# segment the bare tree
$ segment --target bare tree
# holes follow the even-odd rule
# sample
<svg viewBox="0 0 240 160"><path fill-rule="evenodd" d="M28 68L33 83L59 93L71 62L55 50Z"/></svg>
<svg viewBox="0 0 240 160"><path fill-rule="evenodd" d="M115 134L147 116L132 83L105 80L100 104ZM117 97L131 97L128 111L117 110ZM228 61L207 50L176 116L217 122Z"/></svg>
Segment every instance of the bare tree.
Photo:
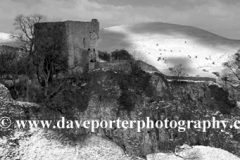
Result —
<svg viewBox="0 0 240 160"><path fill-rule="evenodd" d="M35 45L35 49L33 62L36 69L36 72L38 80L40 84L44 89L44 93L45 97L47 97L53 93L49 93L50 86L53 82L54 78L57 79L58 75L61 74L67 73L68 67L68 57L63 39L65 33L64 32L64 26L60 24L62 23L49 24L45 24L41 25L39 23L35 25L35 36L36 36L34 41ZM65 79L67 77L63 78L65 77L58 79L59 80ZM63 85L61 83L59 86Z"/></svg>
<svg viewBox="0 0 240 160"><path fill-rule="evenodd" d="M234 83L238 83L239 85L240 81L240 50L232 56L229 61L223 64L226 67L229 77L230 75L230 79L227 80L230 81Z"/></svg>
<svg viewBox="0 0 240 160"><path fill-rule="evenodd" d="M21 42L21 48L28 52L29 56L30 60L31 59L34 52L35 52L34 45L34 24L41 22L43 22L47 20L46 16L39 14L35 14L26 16L21 14L17 16L16 17L14 20L14 24L15 28L19 33L13 38L17 38Z"/></svg>
<svg viewBox="0 0 240 160"><path fill-rule="evenodd" d="M169 69L172 75L180 78L181 77L187 76L186 72L185 74L185 69L182 64L180 64L173 67L170 67Z"/></svg>
<svg viewBox="0 0 240 160"><path fill-rule="evenodd" d="M14 63L15 64L17 58L17 54L15 50L11 50L7 48L4 46L2 46L0 50L0 70L1 80L5 79L5 77L9 76L10 74L12 78L13 74L15 74L16 70L15 69Z"/></svg>
<svg viewBox="0 0 240 160"><path fill-rule="evenodd" d="M135 50L131 52L131 54L135 60L139 60L147 63L147 59L145 55L143 55L145 54L140 51Z"/></svg>
<svg viewBox="0 0 240 160"><path fill-rule="evenodd" d="M227 71L226 69L226 74L224 74L223 78L225 78L225 82L230 82L233 86L233 84L238 85L240 84L240 49L229 61L223 64L226 67Z"/></svg>
<svg viewBox="0 0 240 160"><path fill-rule="evenodd" d="M33 65L33 56L35 52L34 41L34 24L46 21L47 18L43 15L39 14L27 15L27 16L20 14L15 17L14 22L15 29L19 32L18 33L17 35L13 35L13 38L18 39L16 40L20 41L21 45L20 47L26 52L27 56L26 55L27 59L26 66L27 64L26 70L26 74L28 78L32 76L33 68L32 63ZM27 85L26 94L26 100L29 101L29 89L28 84L29 86L29 80L27 80L27 82L26 87Z"/></svg>
<svg viewBox="0 0 240 160"><path fill-rule="evenodd" d="M224 86L228 89L233 97L238 98L237 100L240 100L239 97L240 93L240 50L232 56L229 61L224 63L223 66L224 64L225 69L221 78L223 85Z"/></svg>

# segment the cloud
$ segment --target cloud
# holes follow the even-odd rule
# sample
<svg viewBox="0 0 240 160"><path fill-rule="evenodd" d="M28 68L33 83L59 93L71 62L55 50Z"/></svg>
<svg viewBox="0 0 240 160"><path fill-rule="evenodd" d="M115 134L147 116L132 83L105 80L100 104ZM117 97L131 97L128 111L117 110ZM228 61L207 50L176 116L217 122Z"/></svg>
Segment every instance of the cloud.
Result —
<svg viewBox="0 0 240 160"><path fill-rule="evenodd" d="M20 0L22 1L16 0L9 0L12 1L14 3L22 4L26 6L24 7L30 7L35 5L38 4L42 3L42 0Z"/></svg>
<svg viewBox="0 0 240 160"><path fill-rule="evenodd" d="M99 19L102 28L117 25L128 23L157 21L171 23L194 26L205 29L220 35L232 38L240 38L240 31L237 31L240 25L240 21L238 19L240 4L238 0L227 0L227 4L225 0L170 0L101 0L29 0L2 0L0 8L0 31L9 32L13 32L14 28L12 27L13 21L15 16L22 13L26 14L41 13L53 19L87 21L91 20L93 18Z"/></svg>
<svg viewBox="0 0 240 160"><path fill-rule="evenodd" d="M167 7L169 6L175 8L187 8L197 6L204 4L208 2L207 0L120 0L122 1L116 0L91 0L89 1L96 2L103 4L109 4L117 6L124 6L128 4L128 5L135 6L142 6L147 7L151 6L162 7Z"/></svg>

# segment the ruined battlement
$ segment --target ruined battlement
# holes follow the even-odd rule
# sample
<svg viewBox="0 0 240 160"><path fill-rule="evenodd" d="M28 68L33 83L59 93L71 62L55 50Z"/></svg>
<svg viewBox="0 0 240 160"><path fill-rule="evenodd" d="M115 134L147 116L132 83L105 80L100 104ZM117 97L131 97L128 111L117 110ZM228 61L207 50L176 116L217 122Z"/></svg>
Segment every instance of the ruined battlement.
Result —
<svg viewBox="0 0 240 160"><path fill-rule="evenodd" d="M57 33L57 36L60 37L60 41L58 43L62 45L60 49L59 48L59 52L66 54L67 54L68 58L68 64L69 68L79 67L83 69L87 64L88 66L89 61L93 61L93 62L98 60L97 55L98 51L96 49L96 45L99 38L99 23L97 19L93 19L89 22L74 21L54 22L49 22L39 23L35 24L35 28L34 33L36 41L36 46L42 46L44 42L43 42L42 38L46 35L47 35L51 36L50 32L55 32L55 35L51 34L55 37ZM55 39L57 38L53 38L51 39Z"/></svg>

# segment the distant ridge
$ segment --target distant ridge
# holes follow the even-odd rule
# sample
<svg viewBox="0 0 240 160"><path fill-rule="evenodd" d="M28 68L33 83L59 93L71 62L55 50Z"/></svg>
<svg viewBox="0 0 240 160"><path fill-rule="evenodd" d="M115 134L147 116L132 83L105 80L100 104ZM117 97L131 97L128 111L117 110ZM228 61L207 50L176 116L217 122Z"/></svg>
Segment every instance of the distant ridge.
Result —
<svg viewBox="0 0 240 160"><path fill-rule="evenodd" d="M187 75L193 77L197 76L204 77L210 77L217 78L212 72L217 72L221 73L223 69L222 63L228 61L231 55L235 54L240 47L240 40L229 39L210 32L199 28L188 26L173 24L158 22L143 22L145 23L140 23L110 27L100 30L100 39L98 45L98 50L110 52L119 49L125 49L131 52L138 51L146 57L146 62L156 68L161 72L167 75L171 75L169 68L182 64Z"/></svg>
<svg viewBox="0 0 240 160"><path fill-rule="evenodd" d="M16 38L14 38L13 39L12 34L1 32L0 33L0 46L4 45L9 46L15 47L19 47L21 43L16 40Z"/></svg>
<svg viewBox="0 0 240 160"><path fill-rule="evenodd" d="M5 42L12 41L11 34L0 32L0 42Z"/></svg>

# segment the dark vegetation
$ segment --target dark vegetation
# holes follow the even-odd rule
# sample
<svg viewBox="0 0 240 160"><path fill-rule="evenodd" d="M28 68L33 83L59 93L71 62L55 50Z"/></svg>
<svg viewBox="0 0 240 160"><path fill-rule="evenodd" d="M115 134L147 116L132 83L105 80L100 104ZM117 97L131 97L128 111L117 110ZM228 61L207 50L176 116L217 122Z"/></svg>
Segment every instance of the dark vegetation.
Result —
<svg viewBox="0 0 240 160"><path fill-rule="evenodd" d="M133 110L134 110L135 104L138 98L144 95L148 97L153 97L154 89L151 85L150 82L151 75L143 71L142 70L134 61L131 65L132 70L131 74L118 74L118 83L120 87L121 91L121 94L119 98L118 99L119 103L122 107L122 109L126 110L129 112Z"/></svg>
<svg viewBox="0 0 240 160"><path fill-rule="evenodd" d="M213 85L209 87L210 89L210 91L213 99L214 98L217 102L218 103L214 106L216 107L222 112L220 113L226 114L230 114L232 109L236 106L236 101L233 99L229 99L229 92L223 89L224 88L219 89L218 86L214 85Z"/></svg>
<svg viewBox="0 0 240 160"><path fill-rule="evenodd" d="M127 51L123 49L119 50L118 49L110 53L104 52L99 51L99 58L107 62L121 61L128 60L134 60L134 57Z"/></svg>
<svg viewBox="0 0 240 160"><path fill-rule="evenodd" d="M111 58L110 60L110 54L106 53L108 52L103 52L99 51L98 54L99 58L107 62L110 62Z"/></svg>
<svg viewBox="0 0 240 160"><path fill-rule="evenodd" d="M121 50L115 50L115 51L111 53L112 61L116 61L127 60L134 60L134 59L131 55L130 53L129 55L129 52L123 49Z"/></svg>
<svg viewBox="0 0 240 160"><path fill-rule="evenodd" d="M167 107L162 113L170 120L178 120L176 119L185 120L211 120L212 116L219 120L223 120L232 116L238 117L239 109L238 111L234 109L235 104L231 99L227 99L228 92L217 86L216 85L206 86L203 84L190 83L186 82L178 82L170 83L171 87L171 95L172 93L175 99L171 100L170 107ZM238 150L234 144L233 145L232 139L229 135L230 132L234 134L235 131L229 128L223 131L220 129L216 129L210 128L204 133L192 127L192 128L185 131L181 133L176 130L178 129L167 129L169 136L172 140L164 143L166 145L160 145L159 149L164 151L174 150L176 145L182 145L183 143L187 143L191 145L202 145L207 146L211 145L215 147L224 149L228 151L239 155ZM226 99L222 98L226 96Z"/></svg>
<svg viewBox="0 0 240 160"><path fill-rule="evenodd" d="M225 73L221 78L222 82L222 86L228 90L233 98L238 99L236 100L240 101L240 50L238 50L236 54L231 57L229 61L228 61L223 64L226 69Z"/></svg>
<svg viewBox="0 0 240 160"><path fill-rule="evenodd" d="M63 37L64 32L57 32L58 27L64 27L59 25L53 26L48 26L41 30L39 28L39 22L43 22L47 19L43 16L38 14L29 16L19 15L14 19L14 25L19 32L19 36L15 36L21 43L21 52L15 49L6 49L1 46L1 61L4 61L0 69L1 74L3 83L7 83L7 85L13 94L13 98L31 102L36 102L47 103L48 100L53 98L62 88L70 77L68 74L65 74L68 68L67 67L68 56L61 51L63 46L61 38ZM14 77L13 84L8 84L8 77ZM62 78L61 75L66 75ZM18 87L18 85L22 86L24 87ZM17 80L18 84L15 83Z"/></svg>
<svg viewBox="0 0 240 160"><path fill-rule="evenodd" d="M85 74L84 75L76 76L78 75L73 76L69 79L66 82L60 91L52 98L47 100L47 106L58 113L65 116L70 118L74 118L75 113L80 112L84 112L87 108L89 100L91 90L89 86L90 85L86 85L87 83L90 79L89 75Z"/></svg>
<svg viewBox="0 0 240 160"><path fill-rule="evenodd" d="M0 83L2 83L6 85L8 87L12 94L13 98L17 98L24 95L23 94L22 92L26 85L22 83L25 81L23 76L26 75L27 61L27 57L20 51L16 48L5 46L1 46L0 51Z"/></svg>
<svg viewBox="0 0 240 160"><path fill-rule="evenodd" d="M64 33L63 32L59 32L59 30L63 30L64 26L59 24L55 25L50 25L46 26L42 29L40 29L40 24L35 24L35 28L34 35L36 37L34 40L35 46L35 50L36 50L33 57L33 63L36 73L39 84L43 87L45 97L46 97L50 96L55 93L49 93L49 88L54 78L58 81L61 80L57 78L59 74L65 74L68 70L68 56L64 50L64 45L62 39Z"/></svg>

